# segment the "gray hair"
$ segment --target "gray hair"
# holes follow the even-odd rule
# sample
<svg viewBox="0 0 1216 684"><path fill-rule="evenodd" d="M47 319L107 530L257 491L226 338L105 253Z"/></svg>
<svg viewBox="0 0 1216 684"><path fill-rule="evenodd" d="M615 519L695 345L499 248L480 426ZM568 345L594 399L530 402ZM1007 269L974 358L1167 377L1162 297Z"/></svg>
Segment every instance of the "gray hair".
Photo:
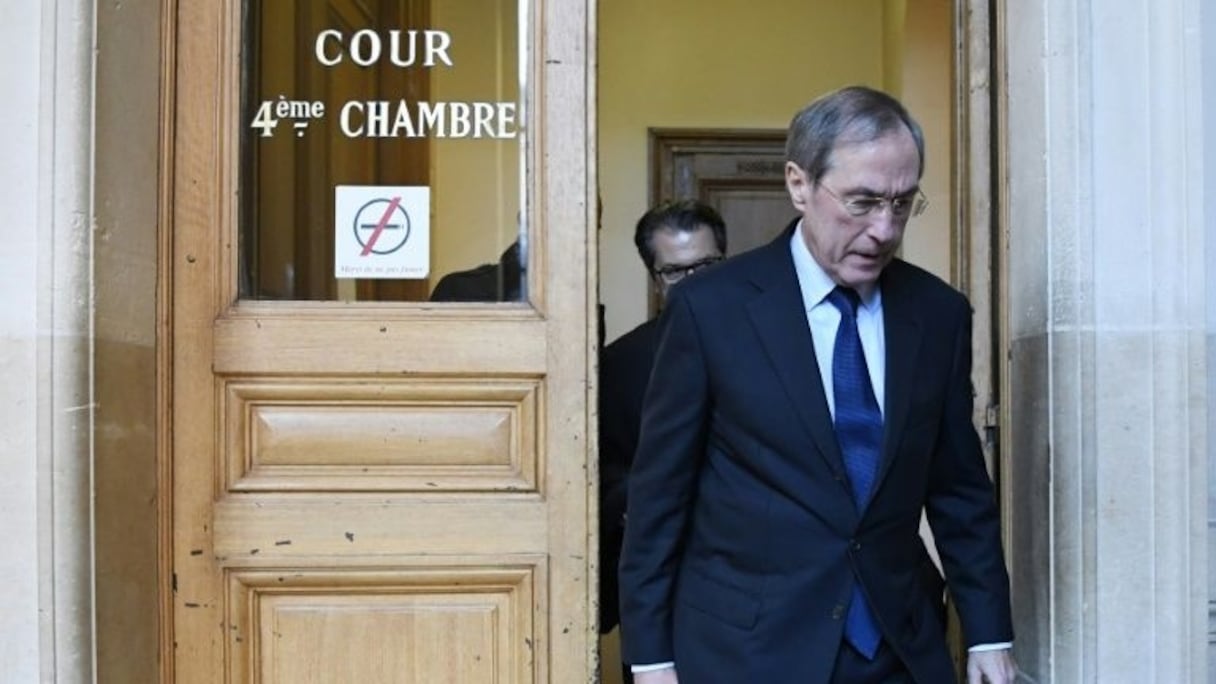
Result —
<svg viewBox="0 0 1216 684"><path fill-rule="evenodd" d="M815 184L831 169L831 154L839 143L869 142L904 127L909 131L915 142L920 160L918 175L923 174L925 159L923 132L920 126L909 114L900 102L886 93L863 86L849 86L824 95L816 99L796 114L790 124L785 149L786 159L799 165Z"/></svg>

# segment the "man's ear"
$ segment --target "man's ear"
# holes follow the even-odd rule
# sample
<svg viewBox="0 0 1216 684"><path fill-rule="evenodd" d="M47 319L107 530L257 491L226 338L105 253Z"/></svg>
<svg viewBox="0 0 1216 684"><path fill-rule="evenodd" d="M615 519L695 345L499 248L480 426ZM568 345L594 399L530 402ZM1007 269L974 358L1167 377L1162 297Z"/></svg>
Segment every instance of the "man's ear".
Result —
<svg viewBox="0 0 1216 684"><path fill-rule="evenodd" d="M796 163L788 160L785 165L785 177L786 187L794 207L801 212L805 211L810 199L810 193L812 189L812 184L806 172Z"/></svg>

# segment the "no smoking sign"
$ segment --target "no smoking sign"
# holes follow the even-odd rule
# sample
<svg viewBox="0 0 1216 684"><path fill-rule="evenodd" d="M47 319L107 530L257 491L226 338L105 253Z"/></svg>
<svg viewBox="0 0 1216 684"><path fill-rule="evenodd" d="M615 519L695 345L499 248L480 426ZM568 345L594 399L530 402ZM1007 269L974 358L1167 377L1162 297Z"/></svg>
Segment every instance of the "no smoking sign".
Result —
<svg viewBox="0 0 1216 684"><path fill-rule="evenodd" d="M429 276L429 188L424 186L354 186L342 185L335 188L335 277L343 278L421 279Z"/></svg>

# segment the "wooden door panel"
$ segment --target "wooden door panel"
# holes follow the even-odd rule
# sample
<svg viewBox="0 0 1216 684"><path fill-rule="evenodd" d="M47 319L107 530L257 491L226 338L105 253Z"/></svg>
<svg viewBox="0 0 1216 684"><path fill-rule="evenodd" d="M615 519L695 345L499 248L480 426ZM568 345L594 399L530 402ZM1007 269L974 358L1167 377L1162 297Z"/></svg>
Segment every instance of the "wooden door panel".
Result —
<svg viewBox="0 0 1216 684"><path fill-rule="evenodd" d="M442 376L402 380L370 381L364 378L246 378L225 382L223 438L226 450L226 492L283 491L382 491L439 493L453 491L537 492L538 480L537 450L542 386L539 379L469 379Z"/></svg>
<svg viewBox="0 0 1216 684"><path fill-rule="evenodd" d="M258 682L265 684L321 684L421 682L534 682L534 667L527 641L533 630L532 603L537 573L534 566L493 568L417 566L380 570L334 568L295 572L256 570L230 573L228 606L233 636L227 671L233 683Z"/></svg>
<svg viewBox="0 0 1216 684"><path fill-rule="evenodd" d="M549 355L548 324L533 312L502 304L503 312L448 304L449 310L405 316L371 308L355 313L285 302L271 311L260 303L254 313L244 303L218 319L213 328L215 373L227 376L316 373L320 358L328 374L386 374L394 376L459 373L468 377L543 375Z"/></svg>
<svg viewBox="0 0 1216 684"><path fill-rule="evenodd" d="M791 203L784 185L780 183L715 182L703 184L700 196L719 211L729 229L728 255L734 255L768 244L782 231L797 214Z"/></svg>
<svg viewBox="0 0 1216 684"><path fill-rule="evenodd" d="M485 555L484 563L497 556L524 553L543 553L546 549L547 512L545 504L536 500L483 501L452 497L427 501L352 495L337 503L333 498L296 495L290 498L280 495L229 497L213 506L215 534L212 560L227 567L248 567L289 562L305 565L320 563L366 563L370 557L387 564L406 562L412 553L427 557L456 556L463 554Z"/></svg>

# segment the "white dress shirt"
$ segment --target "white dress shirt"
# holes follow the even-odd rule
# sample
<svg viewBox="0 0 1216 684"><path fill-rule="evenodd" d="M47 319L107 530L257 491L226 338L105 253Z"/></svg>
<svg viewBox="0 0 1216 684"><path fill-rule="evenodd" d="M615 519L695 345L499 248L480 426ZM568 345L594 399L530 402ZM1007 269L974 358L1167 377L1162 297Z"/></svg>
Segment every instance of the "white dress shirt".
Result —
<svg viewBox="0 0 1216 684"><path fill-rule="evenodd" d="M840 311L825 298L838 286L813 258L802 236L801 222L791 238L791 250L821 378L829 409L834 419L835 413L833 367L835 338L841 319ZM873 391L880 410L885 413L885 337L880 288L874 287L869 295L863 296L858 307L857 327Z"/></svg>

